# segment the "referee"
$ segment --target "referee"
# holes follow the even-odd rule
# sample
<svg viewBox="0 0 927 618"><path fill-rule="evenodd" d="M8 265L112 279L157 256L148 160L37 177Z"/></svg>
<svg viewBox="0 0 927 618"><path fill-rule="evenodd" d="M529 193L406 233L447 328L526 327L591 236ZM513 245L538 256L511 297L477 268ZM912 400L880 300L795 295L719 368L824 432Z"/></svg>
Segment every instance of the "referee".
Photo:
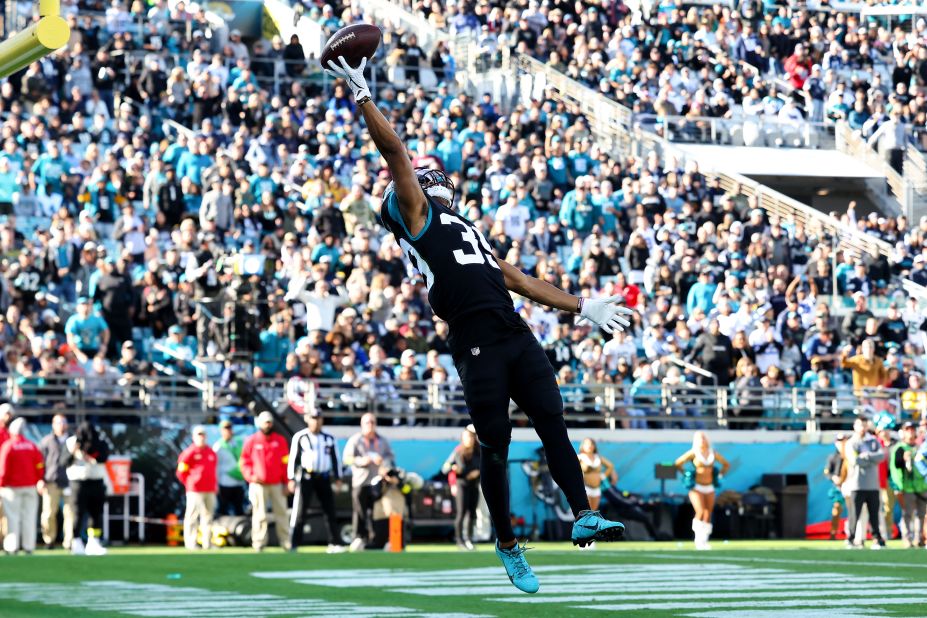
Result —
<svg viewBox="0 0 927 618"><path fill-rule="evenodd" d="M290 524L290 535L291 551L296 551L302 540L305 512L314 493L318 498L325 516L328 532L328 546L327 553L339 553L345 550L337 534L337 526L332 488L332 481L340 485L340 471L335 438L322 430L323 420L320 411L311 407L303 416L308 428L295 434L292 440L288 461L288 487L290 492L295 493Z"/></svg>

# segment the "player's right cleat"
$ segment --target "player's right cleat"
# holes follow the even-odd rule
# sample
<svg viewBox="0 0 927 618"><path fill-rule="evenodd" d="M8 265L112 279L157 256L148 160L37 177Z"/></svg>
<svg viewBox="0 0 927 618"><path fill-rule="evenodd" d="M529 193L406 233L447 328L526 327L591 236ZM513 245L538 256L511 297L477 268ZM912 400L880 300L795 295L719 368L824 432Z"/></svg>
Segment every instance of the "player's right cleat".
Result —
<svg viewBox="0 0 927 618"><path fill-rule="evenodd" d="M496 552L503 564L509 578L515 587L524 592L531 594L536 593L539 589L539 582L525 558L524 554L527 549L526 544L519 546L517 542L513 547L504 549L500 547L498 541L496 543Z"/></svg>
<svg viewBox="0 0 927 618"><path fill-rule="evenodd" d="M622 523L608 520L603 517L599 511L585 510L580 512L578 517L574 523L571 536L573 544L584 547L596 541L619 541L623 536L625 528Z"/></svg>

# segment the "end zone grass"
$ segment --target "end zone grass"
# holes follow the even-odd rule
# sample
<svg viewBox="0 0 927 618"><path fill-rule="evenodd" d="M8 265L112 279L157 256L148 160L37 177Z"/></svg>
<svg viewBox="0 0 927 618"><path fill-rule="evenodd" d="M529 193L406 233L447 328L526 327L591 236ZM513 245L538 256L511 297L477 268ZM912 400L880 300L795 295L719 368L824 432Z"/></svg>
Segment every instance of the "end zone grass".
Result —
<svg viewBox="0 0 927 618"><path fill-rule="evenodd" d="M542 582L539 595L522 595L510 585L489 544L469 554L444 545L418 545L398 554L369 551L357 554L325 555L320 548L305 548L295 555L272 549L259 554L238 547L194 553L167 547L113 548L106 557L73 557L60 550L0 558L0 615L5 617L66 616L524 616L691 616L708 617L773 616L807 618L821 616L927 616L927 550L901 549L897 541L887 551L845 550L839 541L715 541L711 552L693 552L691 542L599 544L595 551L579 551L566 543L539 543L527 556Z"/></svg>

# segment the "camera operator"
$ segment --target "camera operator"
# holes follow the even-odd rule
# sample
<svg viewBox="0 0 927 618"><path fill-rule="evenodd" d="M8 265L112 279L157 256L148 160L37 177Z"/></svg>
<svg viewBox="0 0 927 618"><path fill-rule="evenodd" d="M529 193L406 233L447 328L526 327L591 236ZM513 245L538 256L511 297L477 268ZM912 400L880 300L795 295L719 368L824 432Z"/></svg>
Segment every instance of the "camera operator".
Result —
<svg viewBox="0 0 927 618"><path fill-rule="evenodd" d="M386 476L394 464L394 455L388 440L378 434L376 430L377 422L374 413L365 413L361 420L361 431L350 438L345 447L342 459L345 465L350 465L352 469L352 497L354 538L350 546L350 551L362 551L372 538L372 509L375 502L372 487L373 479L379 475Z"/></svg>

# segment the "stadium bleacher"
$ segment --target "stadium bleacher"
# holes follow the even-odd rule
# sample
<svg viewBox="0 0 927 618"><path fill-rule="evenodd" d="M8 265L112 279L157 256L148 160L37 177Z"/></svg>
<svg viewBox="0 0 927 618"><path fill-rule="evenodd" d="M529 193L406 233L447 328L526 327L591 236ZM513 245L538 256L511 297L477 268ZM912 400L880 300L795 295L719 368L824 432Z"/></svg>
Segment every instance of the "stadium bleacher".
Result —
<svg viewBox="0 0 927 618"><path fill-rule="evenodd" d="M695 346L711 318L722 317L722 335L751 339L770 310L774 337L736 352L715 381L731 392L702 394L698 415L734 414L738 359L776 354L795 382L773 379L764 360L763 387L808 388L818 376L805 345L815 333L815 313L828 308L841 347L859 341L841 325L854 293L863 293L879 323L874 336L897 330L893 378L882 386L893 411L913 418L924 412L901 405L923 371L923 319L927 218L818 212L737 174L706 174L673 145L686 140L746 145L752 118L765 123L764 145L821 147L843 123L865 141L900 112L902 164L915 170L926 111L924 20L894 30L843 11L745 6L738 12L723 7L662 1L643 13L619 5L473 2L407 4L385 17L386 0L299 7L326 35L346 23L376 16L391 26L371 82L418 162L439 164L456 180L459 209L483 228L500 257L585 296L623 292L641 316L625 343L618 346L588 328L564 342L559 331L567 318L520 300L519 306L560 367L568 365L582 394L581 421L629 427L645 365L663 389L645 409L657 416L672 414L671 392L684 388L715 389ZM24 404L82 378L89 371L71 353L65 327L80 296L91 297L113 334L105 371L137 380L140 368L120 363L121 344L133 340L145 376L212 381L222 389L222 363L252 362L255 378L280 381L296 375L407 400L428 401L427 391L454 389L454 369L422 295L425 288L375 221L384 172L354 117L353 101L309 57L314 43L280 39L244 41L196 7L160 2L146 10L116 2L108 6L64 3L75 31L68 49L13 77L1 100L5 145L0 160L4 221L3 307L8 307L0 372L15 375L10 395ZM533 98L513 86L504 97L480 94L492 74L532 80ZM872 403L853 397L851 373L835 365L830 380L847 398L844 414ZM426 352L434 349L450 375L447 384L432 384ZM800 328L787 334L784 325L791 310L800 312ZM800 125L814 140L791 139L784 127ZM672 346L650 344L658 332L674 335ZM675 359L683 363L681 381L666 376ZM400 379L406 349L418 356ZM759 406L758 415L780 418L780 409ZM247 308L223 316L226 300ZM814 414L819 405L801 405L795 413ZM170 327L181 328L179 343L171 343ZM223 285L238 291L218 297Z"/></svg>

